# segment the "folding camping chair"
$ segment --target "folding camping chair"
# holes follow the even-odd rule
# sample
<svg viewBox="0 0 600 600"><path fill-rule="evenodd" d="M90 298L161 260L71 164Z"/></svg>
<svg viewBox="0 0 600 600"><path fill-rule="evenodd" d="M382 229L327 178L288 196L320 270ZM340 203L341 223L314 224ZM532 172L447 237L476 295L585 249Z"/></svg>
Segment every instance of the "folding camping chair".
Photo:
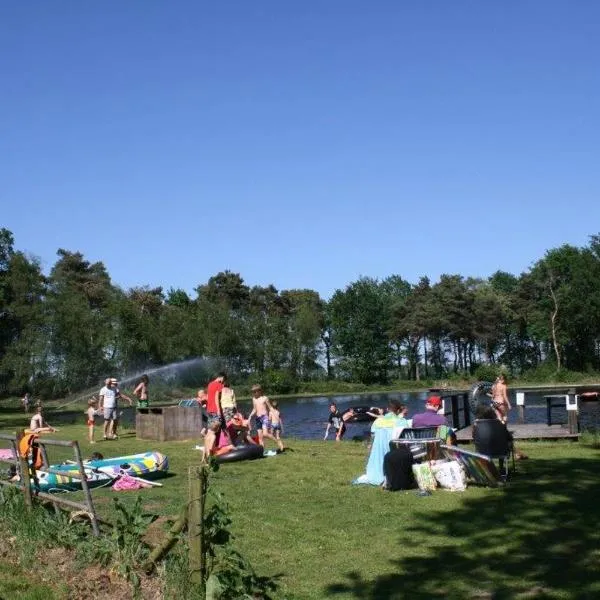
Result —
<svg viewBox="0 0 600 600"><path fill-rule="evenodd" d="M440 439L438 432L439 426L430 426L432 427L408 428L404 428L400 434L399 439L412 440L436 439Z"/></svg>
<svg viewBox="0 0 600 600"><path fill-rule="evenodd" d="M410 428L404 428L401 432L399 438L394 440L390 441L390 451L402 445L407 445L411 451L415 462L420 462L426 460L435 460L439 458L440 450L439 448L442 441L440 434L440 427L432 426L433 427Z"/></svg>

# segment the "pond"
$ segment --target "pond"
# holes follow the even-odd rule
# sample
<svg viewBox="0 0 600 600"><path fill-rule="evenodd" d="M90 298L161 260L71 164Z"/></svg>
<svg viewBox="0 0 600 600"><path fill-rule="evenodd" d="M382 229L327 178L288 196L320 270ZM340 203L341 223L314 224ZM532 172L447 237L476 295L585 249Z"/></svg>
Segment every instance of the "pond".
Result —
<svg viewBox="0 0 600 600"><path fill-rule="evenodd" d="M390 399L395 399L406 404L409 410L409 417L424 410L424 402L429 393L424 391L415 393L396 392L355 395L331 396L291 397L280 400L279 407L282 413L284 428L284 437L293 437L303 439L323 439L329 412L329 403L334 400L342 412L349 407L359 405L367 405L375 407L386 407ZM546 405L543 394L527 393L525 419L529 423L543 423L547 422ZM596 402L580 403L580 420L582 429L599 426L600 421L600 404ZM71 411L48 416L50 423L86 422L82 411ZM369 423L349 423L346 438L350 439L354 436L361 436L369 430ZM135 408L123 407L122 424L129 427L135 427ZM553 423L567 423L566 409L561 407L552 409ZM516 402L513 391L511 395L512 410L509 416L509 425L517 420ZM247 415L251 409L251 402L239 402L241 411ZM446 411L451 410L448 401Z"/></svg>

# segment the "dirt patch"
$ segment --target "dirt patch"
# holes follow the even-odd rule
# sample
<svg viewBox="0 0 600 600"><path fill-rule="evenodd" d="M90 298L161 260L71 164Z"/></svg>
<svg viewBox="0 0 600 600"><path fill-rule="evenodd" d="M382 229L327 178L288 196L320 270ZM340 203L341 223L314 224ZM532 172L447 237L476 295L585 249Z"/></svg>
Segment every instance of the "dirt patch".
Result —
<svg viewBox="0 0 600 600"><path fill-rule="evenodd" d="M36 579L40 579L47 585L65 586L68 590L66 600L131 600L134 595L133 587L129 582L113 570L93 565L82 568L77 565L74 551L63 548L41 548L35 553L36 569ZM163 600L162 584L157 577L141 575L141 591L140 596L145 600ZM14 537L8 538L0 536L0 556L4 561L16 565L20 565L19 554Z"/></svg>
<svg viewBox="0 0 600 600"><path fill-rule="evenodd" d="M160 516L149 525L143 537L143 541L147 544L152 547L156 546L163 542L167 534L167 530L173 521L173 518L164 516Z"/></svg>

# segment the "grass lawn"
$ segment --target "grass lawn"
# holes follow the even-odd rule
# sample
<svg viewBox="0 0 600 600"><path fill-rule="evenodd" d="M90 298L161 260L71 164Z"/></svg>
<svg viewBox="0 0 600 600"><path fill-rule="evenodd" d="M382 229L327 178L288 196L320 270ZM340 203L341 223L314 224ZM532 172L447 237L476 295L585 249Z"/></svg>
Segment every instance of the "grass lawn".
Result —
<svg viewBox="0 0 600 600"><path fill-rule="evenodd" d="M31 575L19 567L0 560L0 570L1 574L0 581L0 599L4 599L13 598L21 600L58 600L64 591L60 590L56 596L55 590L47 585L35 583L30 581Z"/></svg>
<svg viewBox="0 0 600 600"><path fill-rule="evenodd" d="M333 598L371 600L437 598L600 598L600 533L596 527L600 494L600 451L582 443L532 443L519 445L531 458L517 464L518 472L505 489L470 488L461 494L439 491L428 497L418 497L414 491L390 493L375 488L350 485L351 480L363 472L368 450L362 443L289 440L290 451L273 458L223 465L212 481L229 504L239 550L250 559L259 574L277 576L280 586L279 596L289 600ZM96 450L109 457L154 449L169 455L172 476L163 480L164 487L141 491L147 510L174 516L187 500L187 468L199 461L199 452L192 449L195 442L148 443L136 440L134 432L125 430L120 440L81 445L85 456ZM94 490L96 505L105 518L111 519L112 489ZM56 438L85 440L85 425L63 427ZM3 413L0 422L4 431L15 430L11 415ZM136 492L119 494L120 498L133 503Z"/></svg>

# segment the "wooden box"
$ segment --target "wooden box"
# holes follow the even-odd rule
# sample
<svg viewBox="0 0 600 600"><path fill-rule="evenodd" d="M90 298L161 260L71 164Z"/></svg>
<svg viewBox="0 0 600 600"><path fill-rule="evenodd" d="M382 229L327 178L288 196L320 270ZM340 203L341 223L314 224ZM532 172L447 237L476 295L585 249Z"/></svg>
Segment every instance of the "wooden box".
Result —
<svg viewBox="0 0 600 600"><path fill-rule="evenodd" d="M166 406L152 406L147 408L138 408L136 416L136 438L143 440L171 441L178 440L199 439L203 425L202 416L202 410L198 407Z"/></svg>

